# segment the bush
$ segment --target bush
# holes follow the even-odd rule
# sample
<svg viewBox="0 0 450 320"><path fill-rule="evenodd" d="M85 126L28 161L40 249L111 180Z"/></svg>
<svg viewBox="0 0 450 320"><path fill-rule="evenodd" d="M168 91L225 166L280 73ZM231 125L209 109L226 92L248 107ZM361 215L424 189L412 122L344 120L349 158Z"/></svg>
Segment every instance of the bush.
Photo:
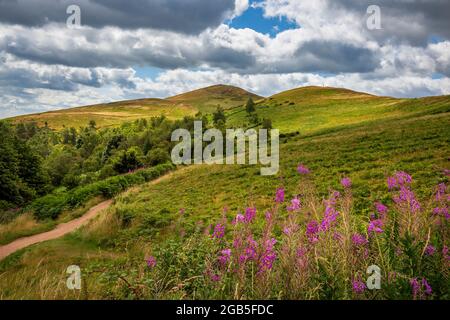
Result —
<svg viewBox="0 0 450 320"><path fill-rule="evenodd" d="M89 200L97 196L102 196L106 198L111 198L126 189L134 185L138 185L156 178L173 169L174 165L170 163L166 163L148 169L144 169L136 172L120 176L116 176L94 183L84 186L78 187L66 193L58 191L35 200L30 206L37 218L41 220L46 219L56 219L62 211L66 209L72 209L77 207Z"/></svg>

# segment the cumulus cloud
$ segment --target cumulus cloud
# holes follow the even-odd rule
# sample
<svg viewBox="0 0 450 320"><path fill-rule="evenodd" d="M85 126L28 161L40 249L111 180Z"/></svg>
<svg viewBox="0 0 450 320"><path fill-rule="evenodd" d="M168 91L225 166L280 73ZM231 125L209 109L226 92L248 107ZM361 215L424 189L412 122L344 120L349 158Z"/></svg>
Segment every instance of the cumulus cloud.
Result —
<svg viewBox="0 0 450 320"><path fill-rule="evenodd" d="M48 0L38 1L24 0L0 1L0 90L1 116L109 101L148 97L164 97L216 83L230 83L266 96L279 91L304 85L324 85L342 87L378 94L403 97L446 94L450 94L450 20L446 15L450 8L450 2L442 0L267 0L250 3L246 0L207 1L161 0L132 1L106 0ZM298 27L282 30L272 37L250 28L237 29L232 27L234 18L243 14L251 6L261 8L265 18L286 18ZM68 4L78 4L81 8L81 28L70 29L65 25L66 9ZM382 30L369 30L366 26L368 5L380 5ZM158 77L151 78L138 77L136 71L143 67L155 67L162 70Z"/></svg>

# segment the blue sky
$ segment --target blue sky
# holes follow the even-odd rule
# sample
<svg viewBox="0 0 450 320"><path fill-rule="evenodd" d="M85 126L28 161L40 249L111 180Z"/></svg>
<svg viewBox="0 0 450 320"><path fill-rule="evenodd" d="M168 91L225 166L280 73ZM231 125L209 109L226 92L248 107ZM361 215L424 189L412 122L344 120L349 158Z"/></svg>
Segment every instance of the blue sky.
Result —
<svg viewBox="0 0 450 320"><path fill-rule="evenodd" d="M229 26L237 29L248 28L252 29L260 33L268 34L272 37L281 32L290 29L294 29L299 27L294 21L290 21L287 17L264 17L264 13L263 8L259 7L254 7L250 6L242 15L231 20L228 24Z"/></svg>

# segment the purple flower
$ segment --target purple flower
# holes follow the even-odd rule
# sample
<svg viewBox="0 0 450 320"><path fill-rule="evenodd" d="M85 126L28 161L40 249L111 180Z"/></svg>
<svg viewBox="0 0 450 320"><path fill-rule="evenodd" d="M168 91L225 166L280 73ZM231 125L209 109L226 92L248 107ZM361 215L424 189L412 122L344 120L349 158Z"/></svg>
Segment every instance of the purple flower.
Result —
<svg viewBox="0 0 450 320"><path fill-rule="evenodd" d="M368 233L371 234L372 232L381 233L383 232L383 228L382 230L383 225L383 221L381 219L378 219L370 221L368 228Z"/></svg>
<svg viewBox="0 0 450 320"><path fill-rule="evenodd" d="M296 197L291 200L291 205L287 207L287 210L290 211L296 211L300 210L301 206L300 200Z"/></svg>
<svg viewBox="0 0 450 320"><path fill-rule="evenodd" d="M428 245L425 249L425 254L429 256L435 255L434 254L436 251L435 247L431 245Z"/></svg>
<svg viewBox="0 0 450 320"><path fill-rule="evenodd" d="M246 209L244 220L247 223L251 223L255 217L256 215L256 208L250 208L250 207Z"/></svg>
<svg viewBox="0 0 450 320"><path fill-rule="evenodd" d="M244 215L240 214L237 214L235 218L234 220L233 218L232 224L235 225L241 222L245 222L245 218Z"/></svg>
<svg viewBox="0 0 450 320"><path fill-rule="evenodd" d="M231 256L231 249L225 249L221 251L221 255L219 256L218 260L220 264L225 265L227 264Z"/></svg>
<svg viewBox="0 0 450 320"><path fill-rule="evenodd" d="M273 217L272 212L268 211L265 213L265 217L266 221L267 222L269 223L272 219Z"/></svg>
<svg viewBox="0 0 450 320"><path fill-rule="evenodd" d="M341 180L341 185L345 188L350 188L352 185L352 183L350 179L351 178L345 177Z"/></svg>
<svg viewBox="0 0 450 320"><path fill-rule="evenodd" d="M421 210L421 206L419 202L417 200L413 191L404 186L401 186L400 189L399 195L394 197L393 199L395 203L399 204L403 203L407 203L411 212L415 213Z"/></svg>
<svg viewBox="0 0 450 320"><path fill-rule="evenodd" d="M448 247L444 245L442 250L442 254L444 258L444 259L449 260L450 260L450 255L447 253L449 253L449 249Z"/></svg>
<svg viewBox="0 0 450 320"><path fill-rule="evenodd" d="M380 202L376 202L375 205L377 211L380 215L384 215L386 214L388 210L387 206L386 206Z"/></svg>
<svg viewBox="0 0 450 320"><path fill-rule="evenodd" d="M424 290L425 294L427 295L431 295L432 293L432 289L431 287L425 278L422 279L422 283Z"/></svg>
<svg viewBox="0 0 450 320"><path fill-rule="evenodd" d="M412 177L408 174L402 171L398 172L396 172L393 177L388 177L387 182L389 190L391 190L397 187L400 187L405 186L411 184L412 180Z"/></svg>
<svg viewBox="0 0 450 320"><path fill-rule="evenodd" d="M264 244L264 250L259 262L259 273L268 270L272 269L273 265L273 263L275 260L277 256L274 247L276 243L276 239L272 238L273 239L268 239Z"/></svg>
<svg viewBox="0 0 450 320"><path fill-rule="evenodd" d="M210 274L210 279L214 282L219 282L221 279L220 275L213 273L214 274Z"/></svg>
<svg viewBox="0 0 450 320"><path fill-rule="evenodd" d="M309 222L306 227L306 234L310 242L314 243L318 241L318 237L317 234L319 230L319 225L317 221L313 220Z"/></svg>
<svg viewBox="0 0 450 320"><path fill-rule="evenodd" d="M214 229L212 237L213 236L215 238L220 239L224 237L225 233L225 226L221 224L217 224Z"/></svg>
<svg viewBox="0 0 450 320"><path fill-rule="evenodd" d="M446 187L445 183L442 183L437 186L436 195L436 201L441 201L444 197L446 193Z"/></svg>
<svg viewBox="0 0 450 320"><path fill-rule="evenodd" d="M411 290L412 290L412 294L414 298L419 294L420 290L420 285L418 280L416 279L418 278L414 278L410 280Z"/></svg>
<svg viewBox="0 0 450 320"><path fill-rule="evenodd" d="M256 258L257 252L257 248L258 244L257 243L253 238L252 236L249 236L247 240L247 245L245 249L244 250L244 254L240 255L239 260L240 263L244 263L249 260L253 260Z"/></svg>
<svg viewBox="0 0 450 320"><path fill-rule="evenodd" d="M150 268L154 268L156 266L157 262L156 258L153 256L149 256L146 260L147 266Z"/></svg>
<svg viewBox="0 0 450 320"><path fill-rule="evenodd" d="M310 173L310 171L307 167L302 164L299 164L297 168L297 172L300 174L301 174L305 175Z"/></svg>
<svg viewBox="0 0 450 320"><path fill-rule="evenodd" d="M327 231L332 225L335 221L337 217L339 214L340 213L333 208L334 207L327 206L325 210L324 217L321 223L320 231Z"/></svg>
<svg viewBox="0 0 450 320"><path fill-rule="evenodd" d="M364 292L366 288L366 284L360 280L356 280L356 279L352 281L352 289L354 293L358 294L362 294Z"/></svg>
<svg viewBox="0 0 450 320"><path fill-rule="evenodd" d="M284 202L285 193L284 188L278 188L276 192L276 196L275 201L276 203L280 203Z"/></svg>
<svg viewBox="0 0 450 320"><path fill-rule="evenodd" d="M185 208L181 208L179 211L180 216L181 215L184 215L185 211Z"/></svg>
<svg viewBox="0 0 450 320"><path fill-rule="evenodd" d="M364 236L360 234L354 234L351 239L352 239L352 243L356 246L363 246L367 244L368 242L368 241L365 236Z"/></svg>

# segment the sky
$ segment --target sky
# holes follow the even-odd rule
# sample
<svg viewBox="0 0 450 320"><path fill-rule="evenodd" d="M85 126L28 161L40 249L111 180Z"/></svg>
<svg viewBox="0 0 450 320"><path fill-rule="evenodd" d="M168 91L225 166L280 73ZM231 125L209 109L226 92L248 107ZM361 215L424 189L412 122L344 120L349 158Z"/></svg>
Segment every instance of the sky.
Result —
<svg viewBox="0 0 450 320"><path fill-rule="evenodd" d="M374 94L399 97L414 97L450 94L450 0L285 0L127 0L0 0L0 118L72 107L128 99L155 97L162 98L214 84L235 85L263 96L268 96L284 90L310 85L342 87ZM68 10L69 5L79 6L79 23L74 25L74 11Z"/></svg>

